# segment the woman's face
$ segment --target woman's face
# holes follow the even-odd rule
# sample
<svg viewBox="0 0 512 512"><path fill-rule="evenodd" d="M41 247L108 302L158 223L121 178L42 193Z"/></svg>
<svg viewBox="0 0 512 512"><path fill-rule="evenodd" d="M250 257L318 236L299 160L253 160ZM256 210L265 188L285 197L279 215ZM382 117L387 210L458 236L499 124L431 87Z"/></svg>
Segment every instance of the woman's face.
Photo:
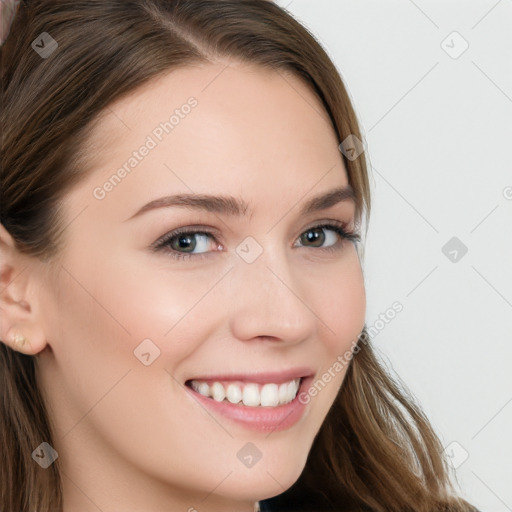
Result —
<svg viewBox="0 0 512 512"><path fill-rule="evenodd" d="M347 231L354 229L355 204L348 193L332 196L330 201L311 201L349 184L333 129L318 99L298 78L231 62L228 68L223 64L190 67L171 72L111 106L94 130L90 145L91 169L84 180L67 194L63 204L64 248L41 289L41 316L48 346L38 356L39 379L54 422L67 510L164 510L164 504L175 510L245 510L252 502L282 493L299 477L312 444L341 385L347 367L339 357L352 348L364 325L365 297L360 261L353 242L330 228L315 228L327 224L345 225ZM301 377L300 401L294 383ZM317 393L306 392L317 381Z"/></svg>

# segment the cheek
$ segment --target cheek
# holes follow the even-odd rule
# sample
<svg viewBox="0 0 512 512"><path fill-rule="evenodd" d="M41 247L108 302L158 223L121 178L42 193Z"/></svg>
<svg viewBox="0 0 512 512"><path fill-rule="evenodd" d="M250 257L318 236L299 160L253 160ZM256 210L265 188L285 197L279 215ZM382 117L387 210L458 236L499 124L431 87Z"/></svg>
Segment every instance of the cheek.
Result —
<svg viewBox="0 0 512 512"><path fill-rule="evenodd" d="M152 283L142 271L122 275L114 269L109 274L96 267L94 273L85 269L67 265L73 276L64 271L59 278L59 292L45 312L52 321L49 338L54 344L55 367L46 369L43 375L43 385L58 417L56 439L77 444L99 439L131 461L133 465L142 467L149 473L158 473L173 481L193 482L203 452L219 460L225 457L223 431L200 406L186 395L172 376L174 371L208 334L204 321L193 306L213 283L202 281L201 286L181 295L161 282ZM215 475L208 476L204 470L199 476L199 485L211 478L207 489L214 488ZM196 424L201 422L209 427L201 435L200 447ZM149 353L150 364L146 366L143 362L145 353ZM146 339L143 350L135 350ZM236 461L236 451L229 456Z"/></svg>
<svg viewBox="0 0 512 512"><path fill-rule="evenodd" d="M336 267L328 270L322 269L322 274L316 276L317 281L324 285L312 287L311 302L313 308L319 319L319 344L318 351L323 350L321 360L322 364L312 383L299 397L302 402L311 405L316 422L315 428L319 429L335 399L341 387L353 355L353 351L357 343L361 332L364 326L366 310L366 298L363 277L359 259L354 248Z"/></svg>
<svg viewBox="0 0 512 512"><path fill-rule="evenodd" d="M206 303L215 319L215 304L210 300L203 300L219 278L214 272L203 273L171 270L165 268L166 262L155 258L149 262L143 259L110 254L110 258L98 260L92 264L86 259L76 259L68 267L73 270L68 273L64 272L59 287L62 291L61 305L64 309L61 316L73 320L69 326L72 330L82 324L84 334L90 337L93 331L98 350L106 352L122 352L128 357L134 358L133 351L145 340L151 340L155 346L154 351L171 354L170 360L178 361L196 349L195 340L200 338L193 334L202 325L196 314ZM145 342L149 347L152 343Z"/></svg>
<svg viewBox="0 0 512 512"><path fill-rule="evenodd" d="M320 319L319 323L325 334L323 338L324 346L331 358L335 358L340 354L351 348L353 343L357 342L359 336L364 326L366 311L366 299L363 276L359 260L356 253L355 248L351 247L351 251L345 260L340 261L340 265L329 270L327 275L319 276L318 281L323 285L312 287L312 291L314 299L315 311Z"/></svg>

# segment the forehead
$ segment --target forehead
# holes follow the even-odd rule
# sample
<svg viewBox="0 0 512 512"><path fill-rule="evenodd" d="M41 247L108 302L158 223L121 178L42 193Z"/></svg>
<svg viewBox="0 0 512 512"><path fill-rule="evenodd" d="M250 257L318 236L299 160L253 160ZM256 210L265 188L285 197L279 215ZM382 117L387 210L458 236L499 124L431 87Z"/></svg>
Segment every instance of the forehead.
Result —
<svg viewBox="0 0 512 512"><path fill-rule="evenodd" d="M147 201L167 187L179 192L222 193L228 188L235 193L242 191L255 193L265 188L277 198L284 199L288 193L295 201L322 179L324 190L331 185L343 185L348 183L336 136L330 120L318 97L295 75L251 65L230 62L221 64L198 65L177 69L150 81L129 95L110 105L95 124L89 142L90 166L93 170L88 180L89 196L95 186L101 186L117 173L122 175L122 182L114 185L115 190L109 192L109 199L135 193Z"/></svg>
<svg viewBox="0 0 512 512"><path fill-rule="evenodd" d="M232 114L235 109L242 117L244 112L253 116L257 111L262 116L274 117L277 113L269 108L278 104L279 110L285 112L291 107L299 113L311 110L310 114L314 113L329 124L329 118L320 100L309 84L288 70L264 67L260 65L233 61L227 61L222 63L199 63L191 64L171 70L151 79L121 98L110 104L104 113L97 135L103 136L112 129L118 128L116 121L120 122L128 129L134 128L123 124L123 118L127 117L157 114L158 117L186 102L189 97L194 96L205 106L212 108L214 104ZM268 106L263 112L254 107Z"/></svg>

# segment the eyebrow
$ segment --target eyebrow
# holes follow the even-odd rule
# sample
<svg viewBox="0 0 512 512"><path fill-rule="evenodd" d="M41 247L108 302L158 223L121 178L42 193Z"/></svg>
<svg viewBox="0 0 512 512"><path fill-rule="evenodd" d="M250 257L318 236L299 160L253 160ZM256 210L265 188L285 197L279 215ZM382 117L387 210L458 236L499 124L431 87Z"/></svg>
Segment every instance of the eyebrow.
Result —
<svg viewBox="0 0 512 512"><path fill-rule="evenodd" d="M248 203L241 199L231 196L218 196L203 194L178 194L163 197L153 200L143 206L130 217L125 220L130 220L146 212L160 208L177 207L182 207L200 210L220 214L232 216L242 216L246 215L249 208ZM310 199L304 204L300 211L300 215L307 215L319 211L327 209L341 202L348 201L356 202L356 196L354 190L349 184L347 186L335 188Z"/></svg>

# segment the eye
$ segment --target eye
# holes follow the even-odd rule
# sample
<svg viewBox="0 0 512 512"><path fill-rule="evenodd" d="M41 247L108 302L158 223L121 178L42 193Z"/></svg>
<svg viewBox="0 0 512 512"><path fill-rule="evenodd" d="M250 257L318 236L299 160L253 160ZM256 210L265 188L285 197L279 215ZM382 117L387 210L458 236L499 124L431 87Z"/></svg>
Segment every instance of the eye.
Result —
<svg viewBox="0 0 512 512"><path fill-rule="evenodd" d="M308 245L312 243L311 247L321 247L327 241L327 246L331 246L336 244L338 239L337 234L334 229L327 229L327 227L315 227L305 232L301 235L300 240L303 245Z"/></svg>
<svg viewBox="0 0 512 512"><path fill-rule="evenodd" d="M153 251L165 251L176 259L202 258L211 256L215 252L222 250L222 246L217 241L213 233L201 230L195 230L191 227L176 229L165 235L152 245ZM345 224L338 221L331 221L326 223L312 227L302 233L298 239L299 245L294 244L295 247L317 248L321 250L330 251L341 250L346 239L357 243L360 239L360 235L346 231ZM208 250L209 246L214 250Z"/></svg>
<svg viewBox="0 0 512 512"><path fill-rule="evenodd" d="M299 237L299 241L305 246L308 247L324 249L330 251L341 249L345 240L349 240L355 243L359 241L360 237L358 234L347 231L344 224L342 223L331 221L331 222L315 226L310 228ZM313 245L308 244L313 243Z"/></svg>
<svg viewBox="0 0 512 512"><path fill-rule="evenodd" d="M188 228L178 229L166 235L155 244L154 250L167 250L174 258L189 258L192 256L205 256L208 251L209 245L215 249L220 247L218 243L208 242L215 239L212 233L204 231L195 231Z"/></svg>

